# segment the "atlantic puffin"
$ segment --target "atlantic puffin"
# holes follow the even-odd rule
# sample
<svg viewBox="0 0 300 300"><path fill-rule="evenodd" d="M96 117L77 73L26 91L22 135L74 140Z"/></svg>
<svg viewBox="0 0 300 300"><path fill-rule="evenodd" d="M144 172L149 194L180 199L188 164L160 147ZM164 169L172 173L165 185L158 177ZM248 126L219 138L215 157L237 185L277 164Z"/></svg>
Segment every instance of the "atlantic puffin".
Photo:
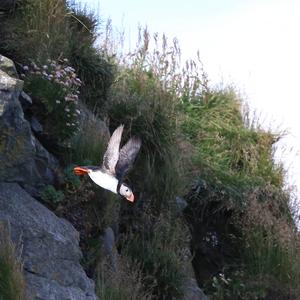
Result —
<svg viewBox="0 0 300 300"><path fill-rule="evenodd" d="M115 194L119 194L124 197L130 202L134 202L134 195L130 187L123 183L123 179L125 175L132 166L139 151L141 146L141 139L138 137L131 137L124 146L120 150L120 144L123 131L124 125L120 125L113 133L110 139L105 153L103 157L103 162L101 167L93 166L78 166L74 168L74 173L79 176L86 175L86 174L98 185L105 189L109 190Z"/></svg>

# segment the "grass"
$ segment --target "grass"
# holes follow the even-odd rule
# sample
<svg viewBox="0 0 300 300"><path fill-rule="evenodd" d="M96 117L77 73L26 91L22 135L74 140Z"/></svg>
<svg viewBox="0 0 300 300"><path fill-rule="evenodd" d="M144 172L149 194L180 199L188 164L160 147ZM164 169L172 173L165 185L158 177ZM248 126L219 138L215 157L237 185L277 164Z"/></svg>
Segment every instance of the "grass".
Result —
<svg viewBox="0 0 300 300"><path fill-rule="evenodd" d="M10 238L8 230L0 223L0 299L5 300L25 300L25 283L22 271L22 264L19 257L18 257L16 248Z"/></svg>
<svg viewBox="0 0 300 300"><path fill-rule="evenodd" d="M186 278L185 269L184 251L188 246L189 235L183 223L179 220L173 219L169 214L161 214L155 224L143 231L138 233L136 232L128 235L125 240L123 253L140 264L145 286L150 290L154 297L158 299L167 299L176 298L183 296L183 285Z"/></svg>
<svg viewBox="0 0 300 300"><path fill-rule="evenodd" d="M148 300L152 299L151 294L145 287L143 283L140 266L137 264L128 260L128 258L119 256L117 261L118 267L118 271L112 270L110 266L104 261L99 265L98 270L97 292L98 296L102 299L111 300Z"/></svg>
<svg viewBox="0 0 300 300"><path fill-rule="evenodd" d="M187 212L187 218L191 225L192 231L199 231L200 236L194 237L192 244L203 237L205 239L207 232L215 231L219 245L224 249L223 261L217 268L218 272L226 272L226 280L222 278L218 281L214 281L212 274L205 279L203 283L214 285L213 294L217 293L217 299L252 299L251 297L267 297L269 292L280 290L280 293L288 297L297 289L300 272L294 266L299 264L300 255L298 241L298 235L289 205L290 195L284 188L284 171L281 165L275 164L273 159L274 145L281 135L265 131L258 127L246 122L242 113L242 104L237 95L231 90L206 92L199 98L182 105L185 115L182 124L182 130L196 148L193 159L195 168L201 170L193 188L187 196L190 205ZM213 255L218 247L212 247L207 243L206 247L211 247L210 253ZM202 246L195 246L194 251L201 253ZM196 265L196 269L200 269L201 265ZM236 270L242 271L237 275Z"/></svg>
<svg viewBox="0 0 300 300"><path fill-rule="evenodd" d="M177 62L175 60L176 51L173 46L169 48L171 52L170 57L166 57L166 53L169 49L167 45L164 45L163 49L156 49L155 56L148 50L149 38L149 33L144 31L143 38L135 51L124 58L122 63L119 67L115 82L112 86L107 104L105 110L110 120L110 124L114 128L121 123L125 125L124 140L131 135L139 135L142 139L142 148L132 176L140 186L137 187L153 205L154 208L159 212L162 206L166 206L174 196L179 192L180 186L178 182L179 178L180 162L178 147L176 141L177 132L176 113L177 98L175 97L176 91L169 85L176 74L171 74L172 69L171 64L165 64L165 69L159 68L159 54L161 60L166 62L173 58L174 68ZM139 176L140 172L144 173L143 179Z"/></svg>
<svg viewBox="0 0 300 300"><path fill-rule="evenodd" d="M69 163L79 164L83 164L102 165L102 158L106 149L109 137L108 138L107 133L105 130L105 124L101 123L102 121L92 114L89 113L81 117L79 128L76 134L71 138L70 142L69 149L65 155L66 159ZM81 114L85 114L86 109L83 109Z"/></svg>
<svg viewBox="0 0 300 300"><path fill-rule="evenodd" d="M283 186L283 177L282 169L274 164L272 156L273 152L273 145L278 138L278 135L258 129L247 128L244 124L243 116L241 112L242 104L237 95L232 90L216 91L204 94L202 98L183 105L186 115L182 125L182 130L186 134L198 150L193 160L199 168L209 170L213 173L211 179L216 183L220 182L227 189L231 188L233 196L234 191L236 196L241 195L241 189L245 189L265 182L269 182L279 187Z"/></svg>
<svg viewBox="0 0 300 300"><path fill-rule="evenodd" d="M289 198L288 194L281 191L280 194L273 186L268 186L251 194L249 201L248 209L243 219L242 228L246 231L244 232L246 246L243 255L243 259L248 275L254 278L260 278L265 288L270 288L270 282L276 281L285 287L287 294L297 291L300 278L300 273L299 269L300 263L300 257L299 250L300 245L299 237L290 215L286 206ZM269 283L265 278L272 278Z"/></svg>
<svg viewBox="0 0 300 300"><path fill-rule="evenodd" d="M49 0L41 2L33 0L29 0L19 4L17 8L12 15L7 18L6 23L6 29L3 29L7 38L1 42L1 50L3 49L5 54L11 57L14 57L17 62L24 62L28 58L44 61L48 58L58 58L62 52L64 52L67 46L67 39L69 28L68 23L69 18L72 16L68 10L66 3L62 0ZM26 51L21 52L19 47ZM36 45L36 47L32 47L31 45Z"/></svg>

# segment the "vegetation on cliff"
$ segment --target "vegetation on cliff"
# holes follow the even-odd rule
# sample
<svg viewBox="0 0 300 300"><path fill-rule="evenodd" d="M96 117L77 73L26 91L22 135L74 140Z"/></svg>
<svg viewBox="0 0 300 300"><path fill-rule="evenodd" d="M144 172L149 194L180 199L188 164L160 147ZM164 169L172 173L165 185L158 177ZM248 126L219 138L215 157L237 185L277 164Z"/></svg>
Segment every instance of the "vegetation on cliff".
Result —
<svg viewBox="0 0 300 300"><path fill-rule="evenodd" d="M26 91L33 97L33 104L27 116L34 117L44 126L44 133L37 136L48 150L56 154L61 160L61 179L55 188L45 187L44 194L57 214L67 217L81 233L81 241L85 256L84 264L88 273L96 279L99 295L105 299L179 299L183 296L188 264L191 259L198 284L214 299L294 299L299 292L300 266L299 238L294 221L294 211L290 208L291 193L284 184L284 169L275 162L273 157L280 134L263 130L256 120L249 119L249 112L237 93L231 88L217 89L210 86L207 77L198 61L188 61L183 68L180 62L180 48L176 41L170 44L165 36L150 36L147 30L141 31L138 47L130 54L113 53L109 45L117 42L101 35L104 31L94 15L62 0L27 0L20 3L12 13L2 17L0 53L14 60L25 83ZM141 135L143 142L142 149L130 178L138 199L133 206L71 175L72 164L98 163L105 148L106 139L98 131L99 116L107 121L111 130L125 123L125 139L131 135ZM99 235L107 226L118 227L118 252L120 256L120 272L114 272L99 252ZM176 196L181 196L188 206L180 214ZM71 80L80 77L80 83L74 90ZM74 97L71 108L67 105L70 94ZM94 112L82 117L83 111L88 109ZM33 73L28 74L26 66L33 66ZM98 36L100 44L99 49L94 45ZM58 75L65 67L67 75ZM69 65L59 68L64 62Z"/></svg>
<svg viewBox="0 0 300 300"><path fill-rule="evenodd" d="M19 253L20 249L16 249L16 247L10 239L10 235L7 229L2 225L0 225L0 299L13 300L25 300L25 281L22 272L22 265Z"/></svg>

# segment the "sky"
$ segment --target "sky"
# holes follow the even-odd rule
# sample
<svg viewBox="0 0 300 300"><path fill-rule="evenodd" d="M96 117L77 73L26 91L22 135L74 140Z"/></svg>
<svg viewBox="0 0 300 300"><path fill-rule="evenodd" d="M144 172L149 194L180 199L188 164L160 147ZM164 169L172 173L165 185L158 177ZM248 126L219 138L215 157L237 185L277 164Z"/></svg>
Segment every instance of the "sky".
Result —
<svg viewBox="0 0 300 300"><path fill-rule="evenodd" d="M300 118L299 114L300 100L299 86L300 58L300 40L299 36L300 22L300 0L187 0L183 1L159 0L146 1L130 0L80 0L81 4L86 4L98 14L102 20L110 18L115 29L125 32L125 46L134 49L138 26L147 26L151 33L164 33L171 41L175 36L179 41L183 58L195 58L198 49L205 70L211 82L217 84L233 84L242 95L253 111L260 116L261 122L266 129L281 130L287 131L288 135L279 143L276 158L283 161L288 171L288 183L297 186L300 192L300 137Z"/></svg>

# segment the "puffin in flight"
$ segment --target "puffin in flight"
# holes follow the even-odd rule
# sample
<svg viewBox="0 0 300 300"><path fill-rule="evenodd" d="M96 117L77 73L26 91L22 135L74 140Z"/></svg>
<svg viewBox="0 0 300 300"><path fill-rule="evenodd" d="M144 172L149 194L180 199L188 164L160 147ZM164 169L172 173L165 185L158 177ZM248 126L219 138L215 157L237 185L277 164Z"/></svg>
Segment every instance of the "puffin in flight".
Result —
<svg viewBox="0 0 300 300"><path fill-rule="evenodd" d="M130 202L134 202L134 195L131 189L127 185L122 182L125 175L132 166L141 146L141 139L137 137L131 137L125 145L120 150L120 144L124 125L120 125L113 133L108 144L106 151L103 158L103 163L101 167L93 166L78 166L74 168L74 173L79 176L85 175L87 174L95 183L103 188L111 191L124 197Z"/></svg>

